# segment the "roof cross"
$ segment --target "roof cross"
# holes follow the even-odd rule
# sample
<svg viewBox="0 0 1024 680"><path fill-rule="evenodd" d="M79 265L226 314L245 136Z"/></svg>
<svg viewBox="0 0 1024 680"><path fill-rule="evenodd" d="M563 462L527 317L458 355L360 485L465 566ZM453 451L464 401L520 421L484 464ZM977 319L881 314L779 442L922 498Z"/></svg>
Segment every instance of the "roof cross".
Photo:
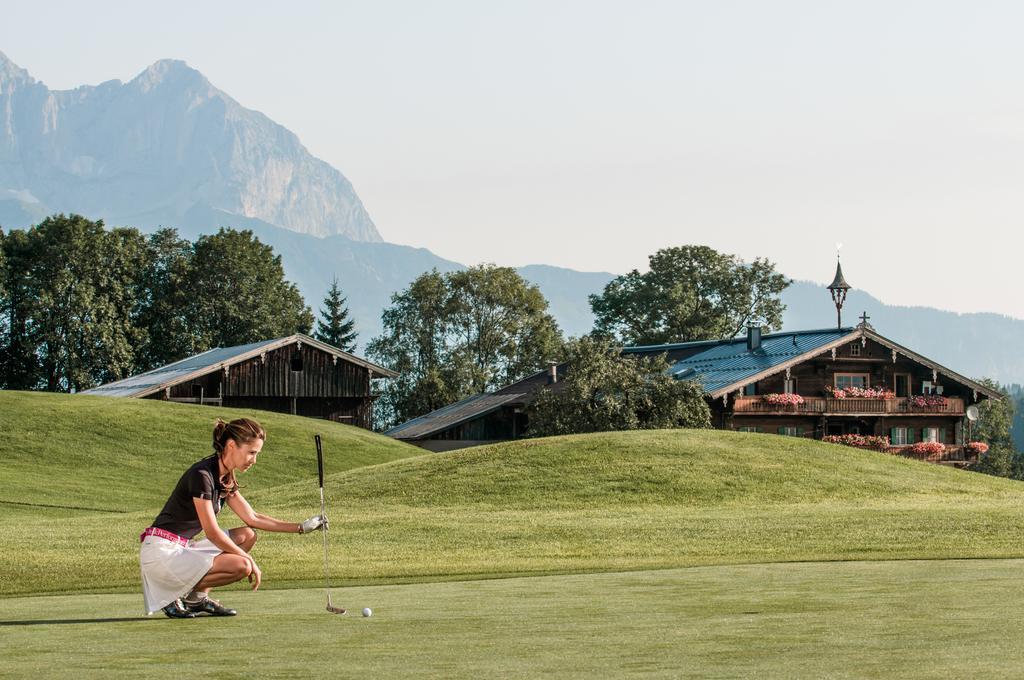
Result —
<svg viewBox="0 0 1024 680"><path fill-rule="evenodd" d="M862 326L867 326L868 324L868 319L870 318L865 311L860 317Z"/></svg>

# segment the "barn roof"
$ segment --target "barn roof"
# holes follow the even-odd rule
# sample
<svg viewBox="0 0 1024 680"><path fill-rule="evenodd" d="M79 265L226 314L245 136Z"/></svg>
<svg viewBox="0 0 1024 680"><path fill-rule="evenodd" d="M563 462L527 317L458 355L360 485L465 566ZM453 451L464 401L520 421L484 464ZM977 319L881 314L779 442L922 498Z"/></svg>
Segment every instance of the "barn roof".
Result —
<svg viewBox="0 0 1024 680"><path fill-rule="evenodd" d="M480 393L401 424L383 433L398 439L418 439L450 428L463 422L483 416L499 409L504 405L524 398L524 393L504 393L500 394Z"/></svg>
<svg viewBox="0 0 1024 680"><path fill-rule="evenodd" d="M175 385L247 360L266 352L298 342L312 346L344 360L366 368L378 377L397 377L396 373L301 333L280 338L226 348L216 348L149 371L83 391L82 394L117 397L128 397L141 398Z"/></svg>

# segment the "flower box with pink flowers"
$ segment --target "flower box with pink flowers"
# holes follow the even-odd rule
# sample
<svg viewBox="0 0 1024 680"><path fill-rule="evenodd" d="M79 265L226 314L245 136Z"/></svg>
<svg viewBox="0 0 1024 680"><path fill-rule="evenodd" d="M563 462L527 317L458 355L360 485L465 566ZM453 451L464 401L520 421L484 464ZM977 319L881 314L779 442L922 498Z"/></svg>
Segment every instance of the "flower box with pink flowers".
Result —
<svg viewBox="0 0 1024 680"><path fill-rule="evenodd" d="M984 455L989 450L989 446L987 443L979 441L972 441L965 444L964 448L966 453L976 456Z"/></svg>
<svg viewBox="0 0 1024 680"><path fill-rule="evenodd" d="M849 387L840 389L826 386L825 390L827 395L834 399L845 399L849 398L870 399L878 399L882 400L895 398L895 393L891 390L883 388Z"/></svg>
<svg viewBox="0 0 1024 680"><path fill-rule="evenodd" d="M938 395L915 395L907 398L907 403L911 410L940 410L945 407L947 402L945 397Z"/></svg>
<svg viewBox="0 0 1024 680"><path fill-rule="evenodd" d="M762 396L762 401L767 404L774 406L782 407L794 410L799 406L804 404L805 400L801 395L793 393L771 393Z"/></svg>

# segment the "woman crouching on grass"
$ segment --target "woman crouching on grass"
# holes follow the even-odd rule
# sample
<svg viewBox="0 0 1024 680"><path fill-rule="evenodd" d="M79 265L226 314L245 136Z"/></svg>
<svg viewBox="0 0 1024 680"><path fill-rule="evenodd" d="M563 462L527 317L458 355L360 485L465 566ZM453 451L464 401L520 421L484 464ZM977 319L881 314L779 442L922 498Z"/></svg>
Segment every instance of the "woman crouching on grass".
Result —
<svg viewBox="0 0 1024 680"><path fill-rule="evenodd" d="M203 612L216 616L234 616L237 612L208 597L211 588L232 583L248 578L254 591L260 586L261 572L250 552L257 539L255 529L278 532L304 533L326 527L326 518L317 515L301 523L286 522L255 512L241 494L235 476L238 471L244 472L253 466L266 438L264 429L254 420L243 418L226 423L219 418L213 431L214 455L198 461L183 474L159 515L141 537L140 561L146 610L149 615L161 609L170 618L192 618ZM223 500L246 526L224 531L216 522ZM207 538L197 542L191 539L202 530Z"/></svg>

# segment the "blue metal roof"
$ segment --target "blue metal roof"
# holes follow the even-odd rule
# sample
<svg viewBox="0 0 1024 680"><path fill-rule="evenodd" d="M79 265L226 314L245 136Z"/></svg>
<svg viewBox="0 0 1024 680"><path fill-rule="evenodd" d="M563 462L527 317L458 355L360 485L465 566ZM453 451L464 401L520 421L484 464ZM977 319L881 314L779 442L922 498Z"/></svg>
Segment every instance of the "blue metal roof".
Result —
<svg viewBox="0 0 1024 680"><path fill-rule="evenodd" d="M668 372L679 379L694 379L700 381L708 394L744 381L758 374L783 364L799 356L830 344L852 333L854 328L777 333L763 336L760 348L756 350L748 350L746 336L722 341L625 348L626 353L654 354L680 348L704 344L708 348L673 363Z"/></svg>

